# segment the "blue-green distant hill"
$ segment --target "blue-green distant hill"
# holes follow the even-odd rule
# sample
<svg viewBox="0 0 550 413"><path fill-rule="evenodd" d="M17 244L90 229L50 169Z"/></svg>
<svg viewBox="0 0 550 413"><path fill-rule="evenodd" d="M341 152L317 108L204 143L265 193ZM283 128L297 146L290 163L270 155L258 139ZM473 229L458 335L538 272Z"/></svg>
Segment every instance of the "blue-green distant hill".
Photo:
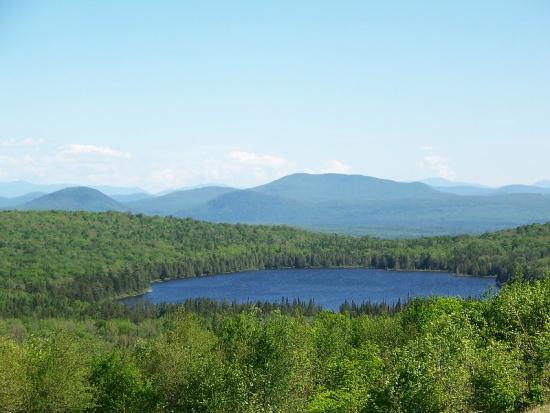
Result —
<svg viewBox="0 0 550 413"><path fill-rule="evenodd" d="M110 195L111 198L118 202L123 203L138 201L144 200L146 199L153 198L154 196L148 193L144 192L137 192L139 193L128 194L124 194Z"/></svg>
<svg viewBox="0 0 550 413"><path fill-rule="evenodd" d="M464 196L442 192L421 183L401 183L369 177L332 174L320 175L295 174L256 188L223 194L202 205L181 211L176 215L218 222L236 222L270 224L285 224L319 230L359 235L368 234L392 237L413 237L427 235L478 233L550 220L550 198L539 194L502 194L471 196Z"/></svg>
<svg viewBox="0 0 550 413"><path fill-rule="evenodd" d="M37 198L23 204L18 207L19 209L32 210L52 210L75 211L88 211L93 212L116 211L127 211L128 209L123 205L99 191L88 187L69 187Z"/></svg>
<svg viewBox="0 0 550 413"><path fill-rule="evenodd" d="M482 195L491 195L496 191L492 188L489 188L473 186L446 186L444 187L435 187L433 188L441 192L459 195L471 195L475 196Z"/></svg>
<svg viewBox="0 0 550 413"><path fill-rule="evenodd" d="M0 209L9 209L33 200L42 196L46 194L42 192L32 192L24 195L8 198L4 197L0 197Z"/></svg>
<svg viewBox="0 0 550 413"><path fill-rule="evenodd" d="M215 222L267 224L282 224L322 231L359 235L367 234L388 237L414 237L426 235L473 234L550 221L550 195L545 195L544 187L534 192L530 186L507 186L500 190L474 187L478 190L490 190L490 193L449 193L419 182L407 183L356 175L324 174L293 174L264 185L244 190L216 186L177 191L161 196L153 196L141 193L118 197L120 201L131 199L127 202L119 202L94 189L83 187L68 188L15 205L18 209L105 211L125 211L150 215L171 215ZM13 201L2 199L0 207L11 201L9 208L14 208Z"/></svg>
<svg viewBox="0 0 550 413"><path fill-rule="evenodd" d="M432 179L423 181L424 182L433 182L435 185L429 184L433 188L441 192L450 193L460 195L485 195L508 194L535 194L550 195L550 187L544 187L544 180L534 185L508 185L497 188L493 188L472 184L464 184L454 185L442 179L440 180Z"/></svg>
<svg viewBox="0 0 550 413"><path fill-rule="evenodd" d="M527 185L508 185L499 188L495 190L495 193L500 194L524 194L528 193L539 194L546 194L546 195L550 194L550 188L546 188L542 187Z"/></svg>
<svg viewBox="0 0 550 413"><path fill-rule="evenodd" d="M435 199L444 197L441 193L425 184L417 182L406 183L358 175L328 174L310 174L300 173L287 176L267 184L250 189L253 191L276 196L308 202L335 202L349 204L355 204L370 201L378 201L404 199Z"/></svg>
<svg viewBox="0 0 550 413"><path fill-rule="evenodd" d="M441 188L464 187L468 187L489 188L483 185L475 183L455 181L439 177L432 177L418 181L428 185L432 187Z"/></svg>
<svg viewBox="0 0 550 413"><path fill-rule="evenodd" d="M550 197L538 195L528 197L516 196L487 197L484 201L473 197L465 197L435 201L424 200L375 201L353 205L308 203L265 195L256 194L246 191L246 193L232 194L218 198L205 206L180 214L181 217L190 217L214 222L272 224L283 224L323 231L359 235L367 234L388 237L415 237L429 235L476 234L494 230L513 227L520 223L547 222L550 218Z"/></svg>
<svg viewBox="0 0 550 413"><path fill-rule="evenodd" d="M183 213L191 209L204 206L210 201L216 199L218 196L235 191L235 189L227 187L204 187L195 189L177 191L160 196L128 202L125 204L131 211L152 215L174 215Z"/></svg>

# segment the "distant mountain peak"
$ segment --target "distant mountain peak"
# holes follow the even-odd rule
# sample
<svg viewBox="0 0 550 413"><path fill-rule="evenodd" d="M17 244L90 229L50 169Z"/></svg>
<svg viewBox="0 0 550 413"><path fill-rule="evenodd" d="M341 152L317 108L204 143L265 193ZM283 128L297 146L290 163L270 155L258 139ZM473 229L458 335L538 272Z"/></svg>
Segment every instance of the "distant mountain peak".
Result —
<svg viewBox="0 0 550 413"><path fill-rule="evenodd" d="M66 188L80 186L72 184L37 184L22 180L6 182L0 182L0 196L11 198L20 196L35 192L40 192L49 193ZM136 187L119 187L94 185L87 186L96 189L107 195L126 195L145 192L141 189Z"/></svg>
<svg viewBox="0 0 550 413"><path fill-rule="evenodd" d="M319 174L298 173L289 175L269 183L250 189L250 190L302 201L320 202L357 203L373 200L408 199L428 199L443 196L441 193L422 183L417 182L407 183L361 175L335 174L337 173Z"/></svg>
<svg viewBox="0 0 550 413"><path fill-rule="evenodd" d="M74 211L83 210L96 212L111 211L126 211L127 208L98 190L93 188L82 186L75 186L62 189L32 200L22 205L20 209L43 210L57 210Z"/></svg>

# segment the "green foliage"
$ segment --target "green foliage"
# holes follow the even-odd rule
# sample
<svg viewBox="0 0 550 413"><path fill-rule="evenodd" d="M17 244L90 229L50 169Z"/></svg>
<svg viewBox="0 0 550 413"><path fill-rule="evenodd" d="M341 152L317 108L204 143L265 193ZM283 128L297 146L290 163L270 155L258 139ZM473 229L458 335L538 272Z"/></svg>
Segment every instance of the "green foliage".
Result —
<svg viewBox="0 0 550 413"><path fill-rule="evenodd" d="M550 272L542 275L547 262L549 225L533 226L480 237L437 238L408 241L385 241L314 234L289 228L221 225L169 218L154 218L114 213L101 214L45 212L13 213L0 213L0 306L3 314L28 314L21 318L0 318L0 412L89 412L118 411L278 413L324 412L387 413L517 412L550 401ZM451 267L457 264L499 269L497 262L509 262L501 268L524 268L526 275L504 285L498 293L476 301L453 298L416 299L400 308L367 307L362 310L345 305L341 313L327 312L306 304L229 305L200 300L172 306L122 310L109 299L147 286L153 278L181 277L243 269L300 265L363 265L428 268ZM56 314L57 318L35 317Z"/></svg>
<svg viewBox="0 0 550 413"><path fill-rule="evenodd" d="M451 319L438 320L435 330L426 333L406 344L395 356L395 369L389 392L395 411L420 412L469 412L470 386L470 371L475 353L474 346L471 341L470 333L461 329L460 324L456 325Z"/></svg>
<svg viewBox="0 0 550 413"><path fill-rule="evenodd" d="M345 413L350 412L351 396L348 392L342 391L332 391L330 390L319 393L310 403L307 410L308 413Z"/></svg>
<svg viewBox="0 0 550 413"><path fill-rule="evenodd" d="M32 314L44 316L90 314L90 304L103 303L110 298L143 291L155 280L268 268L352 266L400 269L443 270L465 274L484 275L497 275L500 281L507 281L519 269L529 278L540 277L550 263L550 224L530 226L478 237L443 237L395 241L370 238L356 238L320 234L284 227L215 224L186 220L116 213L22 212L0 212L0 314L6 316Z"/></svg>
<svg viewBox="0 0 550 413"><path fill-rule="evenodd" d="M10 412L21 411L25 403L26 395L30 389L29 382L26 369L24 349L20 347L14 342L0 336L0 405L3 411Z"/></svg>
<svg viewBox="0 0 550 413"><path fill-rule="evenodd" d="M473 381L475 396L475 404L481 411L489 413L501 413L518 411L522 404L522 400L525 396L528 385L525 375L525 368L522 361L522 354L516 349L509 347L504 343L494 342L490 342L486 348L481 350L479 364L474 374Z"/></svg>
<svg viewBox="0 0 550 413"><path fill-rule="evenodd" d="M376 412L393 413L416 412L452 413L469 412L518 412L550 401L550 306L546 306L550 291L549 274L541 280L529 283L519 280L504 287L499 294L478 301L444 298L417 300L398 314L373 316L321 312L307 318L299 314L283 314L277 309L266 313L252 307L237 314L222 306L206 314L194 314L183 307L164 316L135 323L125 320L98 320L42 319L5 320L0 326L0 411L15 412L92 412L117 411L198 412L365 413ZM515 311L520 296L525 297L526 305Z"/></svg>
<svg viewBox="0 0 550 413"><path fill-rule="evenodd" d="M223 411L224 404L223 393L223 369L221 363L221 355L216 349L217 340L216 336L202 328L199 323L194 317L183 314L173 321L169 330L152 343L140 357L145 361L147 375L152 378L153 383L158 390L162 408L168 411L191 411L196 412Z"/></svg>
<svg viewBox="0 0 550 413"><path fill-rule="evenodd" d="M30 338L26 344L27 371L29 383L29 390L25 397L24 409L28 412L44 412L83 411L93 406L93 390L88 380L90 369L90 343L85 340L76 340L69 335L62 332L55 332L46 337L39 338L35 337Z"/></svg>
<svg viewBox="0 0 550 413"><path fill-rule="evenodd" d="M89 381L94 390L95 398L95 403L92 410L98 412L123 412L128 413L133 412L154 411L157 401L154 389L149 379L145 378L135 361L127 353L116 350L99 354L93 361Z"/></svg>

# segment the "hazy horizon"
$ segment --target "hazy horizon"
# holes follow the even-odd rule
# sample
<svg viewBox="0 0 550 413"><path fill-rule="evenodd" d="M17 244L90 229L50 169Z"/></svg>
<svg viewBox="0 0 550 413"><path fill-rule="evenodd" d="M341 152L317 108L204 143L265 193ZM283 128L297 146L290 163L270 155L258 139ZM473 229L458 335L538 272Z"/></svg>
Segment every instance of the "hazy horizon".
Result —
<svg viewBox="0 0 550 413"><path fill-rule="evenodd" d="M351 1L343 3L282 1L273 4L212 2L190 3L167 1L148 4L131 2L5 1L0 3L0 90L0 182L22 180L38 183L61 183L85 185L137 186L151 192L210 183L249 188L295 172L359 174L407 182L437 177L495 187L510 184L529 184L550 178L550 124L547 117L550 112L550 5L543 2L406 2L378 3Z"/></svg>
<svg viewBox="0 0 550 413"><path fill-rule="evenodd" d="M326 174L341 174L334 172L296 172L284 176L268 180L252 186L234 186L226 184L222 182L207 182L184 186L169 187L159 190L149 190L139 184L131 186L104 184L87 184L80 182L39 182L25 179L9 181L0 181L0 185L4 184L29 184L34 186L55 187L60 187L49 190L51 192L70 187L92 187L101 190L102 188L109 189L108 193L113 194L128 194L142 192L142 191L153 195L163 195L174 191L183 190L189 190L210 187L230 187L236 189L247 189L266 184L290 175L304 173L317 175ZM481 184L478 182L463 182L434 176L412 181L392 180L391 181L406 183L420 182L436 188L468 186L490 189L497 189L501 186L489 186ZM538 186L542 188L550 187L550 180L537 180L539 181L528 183L509 183L502 186L515 185L519 185ZM349 175L362 176L385 180L389 178L350 173L340 175ZM17 191L19 197L31 191ZM117 193L115 189L123 189L124 191ZM7 196L2 193L0 188L0 196Z"/></svg>

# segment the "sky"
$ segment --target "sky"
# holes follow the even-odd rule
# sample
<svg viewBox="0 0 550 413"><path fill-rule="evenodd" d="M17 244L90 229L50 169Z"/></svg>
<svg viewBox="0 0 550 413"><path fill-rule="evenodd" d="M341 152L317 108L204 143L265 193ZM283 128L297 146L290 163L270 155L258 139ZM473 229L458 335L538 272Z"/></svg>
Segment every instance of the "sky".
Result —
<svg viewBox="0 0 550 413"><path fill-rule="evenodd" d="M212 183L245 187L260 184L294 172L362 174L407 182L433 176L494 186L550 179L550 1L494 1L286 1L98 1L0 0L0 181L26 180L37 183L138 186L150 191Z"/></svg>

